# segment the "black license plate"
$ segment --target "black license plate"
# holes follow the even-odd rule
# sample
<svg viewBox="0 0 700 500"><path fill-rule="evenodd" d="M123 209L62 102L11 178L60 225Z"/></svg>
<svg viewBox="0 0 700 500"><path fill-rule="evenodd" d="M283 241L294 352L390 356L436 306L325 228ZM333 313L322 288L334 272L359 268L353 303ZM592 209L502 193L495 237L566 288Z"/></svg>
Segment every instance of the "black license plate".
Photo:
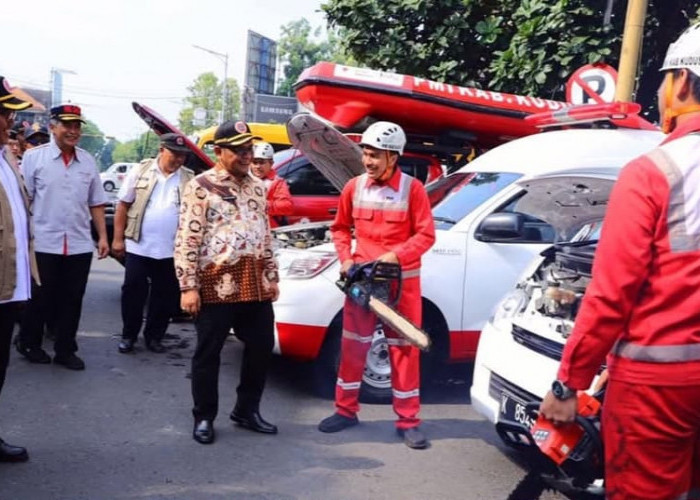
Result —
<svg viewBox="0 0 700 500"><path fill-rule="evenodd" d="M507 392L503 392L501 395L499 415L499 421L506 421L519 424L529 430L536 420L536 415L527 409L525 402Z"/></svg>

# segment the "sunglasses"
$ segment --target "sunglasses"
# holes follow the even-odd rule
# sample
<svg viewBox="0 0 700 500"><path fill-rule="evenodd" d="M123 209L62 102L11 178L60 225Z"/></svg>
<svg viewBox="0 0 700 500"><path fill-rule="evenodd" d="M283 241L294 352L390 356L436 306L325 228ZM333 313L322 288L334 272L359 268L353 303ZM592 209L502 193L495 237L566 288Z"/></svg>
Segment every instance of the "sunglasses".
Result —
<svg viewBox="0 0 700 500"><path fill-rule="evenodd" d="M221 145L220 147L228 150L231 151L238 156L240 156L246 154L252 154L253 152L253 147L251 146L233 146Z"/></svg>

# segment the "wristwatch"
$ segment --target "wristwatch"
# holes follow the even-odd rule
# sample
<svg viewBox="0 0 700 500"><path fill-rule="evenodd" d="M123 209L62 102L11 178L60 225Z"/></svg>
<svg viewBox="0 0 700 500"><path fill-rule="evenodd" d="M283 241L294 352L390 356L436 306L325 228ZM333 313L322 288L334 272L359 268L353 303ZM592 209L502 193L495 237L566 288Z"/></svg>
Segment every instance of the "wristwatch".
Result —
<svg viewBox="0 0 700 500"><path fill-rule="evenodd" d="M576 391L568 387L562 382L559 380L555 380L552 384L551 390L554 396L559 400L567 400L571 398L576 396Z"/></svg>

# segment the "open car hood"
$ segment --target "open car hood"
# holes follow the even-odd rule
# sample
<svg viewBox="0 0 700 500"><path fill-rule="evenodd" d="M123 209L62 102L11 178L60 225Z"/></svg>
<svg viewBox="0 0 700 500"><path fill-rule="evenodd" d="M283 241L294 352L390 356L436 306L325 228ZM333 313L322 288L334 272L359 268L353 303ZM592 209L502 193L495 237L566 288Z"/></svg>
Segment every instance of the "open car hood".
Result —
<svg viewBox="0 0 700 500"><path fill-rule="evenodd" d="M190 151L184 163L184 165L191 169L198 174L214 166L214 162L184 134L153 110L136 102L132 102L132 106L135 112L142 118L155 134L159 136L165 133L176 133L181 135L185 138L185 142Z"/></svg>
<svg viewBox="0 0 700 500"><path fill-rule="evenodd" d="M514 211L534 216L546 222L554 227L560 240L569 240L583 224L602 220L605 214L610 193L619 173L620 168L603 168L561 172L522 179L516 182L531 194L515 204Z"/></svg>
<svg viewBox="0 0 700 500"><path fill-rule="evenodd" d="M336 129L329 123L308 113L297 113L287 123L287 129L288 135L294 147L300 150L311 162L331 183L340 192L349 180L365 172L362 162L362 149L355 143Z"/></svg>

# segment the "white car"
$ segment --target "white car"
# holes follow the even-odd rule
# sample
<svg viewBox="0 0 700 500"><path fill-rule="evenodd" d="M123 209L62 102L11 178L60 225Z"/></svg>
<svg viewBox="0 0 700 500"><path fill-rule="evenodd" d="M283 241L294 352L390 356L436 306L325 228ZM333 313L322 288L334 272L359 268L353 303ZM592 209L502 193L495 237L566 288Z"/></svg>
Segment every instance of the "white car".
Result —
<svg viewBox="0 0 700 500"><path fill-rule="evenodd" d="M427 186L430 195L444 198L432 209L436 227L436 243L422 260L423 327L431 336L434 346L422 359L422 373L443 362L474 360L480 333L501 297L512 288L523 270L532 259L556 240L569 239L574 235L542 219L537 215L542 193L532 191L517 181L530 176L604 166L618 168L632 158L655 147L664 137L657 131L625 129L573 129L548 132L515 140L488 151L458 171ZM276 349L280 354L301 359L317 359L319 390L332 395L339 352L343 296L334 284L339 275L339 266L333 246L326 244L304 250L289 248L278 251L281 268L280 297L274 305L276 320ZM377 331L368 356L362 388L365 399L387 399L390 395L390 371L387 346L382 331ZM562 205L561 212L576 212L579 207Z"/></svg>
<svg viewBox="0 0 700 500"><path fill-rule="evenodd" d="M139 163L114 163L103 172L100 173L100 176L104 190L108 192L111 192L119 189L129 170Z"/></svg>

